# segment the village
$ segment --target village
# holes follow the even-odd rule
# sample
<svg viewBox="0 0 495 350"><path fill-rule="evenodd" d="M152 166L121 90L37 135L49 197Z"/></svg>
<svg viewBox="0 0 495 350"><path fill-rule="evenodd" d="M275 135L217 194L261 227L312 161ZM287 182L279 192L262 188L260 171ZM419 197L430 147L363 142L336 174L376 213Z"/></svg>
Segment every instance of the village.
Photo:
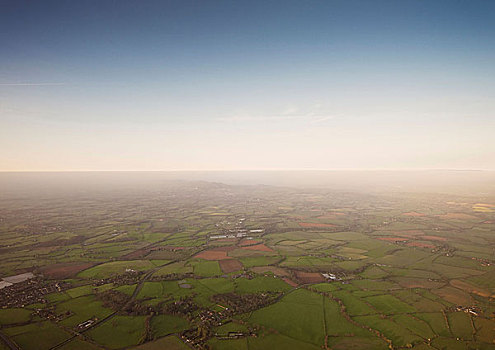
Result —
<svg viewBox="0 0 495 350"><path fill-rule="evenodd" d="M1 289L0 290L0 308L7 308L18 307L22 308L28 305L36 303L46 303L47 301L44 297L49 294L62 291L71 287L70 283L61 281L60 282L54 281L48 281L39 276L33 276L29 278L12 284Z"/></svg>

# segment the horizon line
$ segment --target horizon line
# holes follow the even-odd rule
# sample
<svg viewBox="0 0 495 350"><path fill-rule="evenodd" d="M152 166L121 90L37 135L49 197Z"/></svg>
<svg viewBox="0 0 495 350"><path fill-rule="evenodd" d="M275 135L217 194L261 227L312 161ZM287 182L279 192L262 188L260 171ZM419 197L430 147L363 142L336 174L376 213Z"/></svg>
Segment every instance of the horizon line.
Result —
<svg viewBox="0 0 495 350"><path fill-rule="evenodd" d="M0 170L0 173L85 173L112 172L116 173L121 172L134 172L138 173L151 172L234 172L257 172L266 171L270 172L285 171L293 171L297 172L312 171L388 171L431 171L476 172L494 172L495 169L465 168L363 168L293 168L264 168L244 169L239 169L156 169L152 170L140 169L127 169L123 170L107 169L99 169L95 170L91 169L69 170Z"/></svg>

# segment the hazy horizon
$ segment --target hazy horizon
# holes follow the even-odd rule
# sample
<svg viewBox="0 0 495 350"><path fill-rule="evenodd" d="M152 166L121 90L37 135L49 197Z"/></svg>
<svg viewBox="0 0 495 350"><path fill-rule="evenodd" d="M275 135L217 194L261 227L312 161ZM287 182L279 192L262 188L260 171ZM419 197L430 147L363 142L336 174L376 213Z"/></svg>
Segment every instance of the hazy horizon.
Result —
<svg viewBox="0 0 495 350"><path fill-rule="evenodd" d="M197 181L229 185L286 187L291 188L325 189L361 193L389 193L394 192L450 194L489 197L495 196L495 171L410 170L406 171L394 170L361 170L357 171L341 170L329 171L317 170L272 170L270 171L116 171L62 172L0 172L0 192L15 196L18 191L31 195L36 192L56 193L63 192L122 190L151 191L157 190L171 182L193 182Z"/></svg>

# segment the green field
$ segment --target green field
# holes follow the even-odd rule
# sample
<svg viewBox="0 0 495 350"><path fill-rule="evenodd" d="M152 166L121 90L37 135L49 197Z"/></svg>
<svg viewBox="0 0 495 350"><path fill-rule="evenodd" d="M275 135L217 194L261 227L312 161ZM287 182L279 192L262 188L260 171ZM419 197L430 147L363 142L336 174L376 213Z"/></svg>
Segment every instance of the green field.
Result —
<svg viewBox="0 0 495 350"><path fill-rule="evenodd" d="M374 307L377 311L385 314L404 313L410 313L415 311L415 309L409 305L390 295L380 295L376 296L365 297L365 300Z"/></svg>
<svg viewBox="0 0 495 350"><path fill-rule="evenodd" d="M206 261L200 260L198 261L192 261L188 264L193 267L193 273L199 276L208 277L217 276L222 274L219 264L217 261Z"/></svg>
<svg viewBox="0 0 495 350"><path fill-rule="evenodd" d="M100 344L112 349L116 349L136 345L140 342L144 333L144 316L116 316L109 321L88 332L88 335L94 340Z"/></svg>
<svg viewBox="0 0 495 350"><path fill-rule="evenodd" d="M287 283L275 277L256 277L250 280L244 279L235 280L235 290L240 293L252 293L268 291L287 291L293 288L287 284Z"/></svg>
<svg viewBox="0 0 495 350"><path fill-rule="evenodd" d="M52 323L47 321L48 322L33 323L23 326L2 329L2 331L9 336L23 349L48 349L68 338L71 335Z"/></svg>
<svg viewBox="0 0 495 350"><path fill-rule="evenodd" d="M252 313L249 322L272 328L285 335L298 340L320 346L324 341L324 318L322 301L322 297L316 294L303 290L298 290L289 294L278 303Z"/></svg>
<svg viewBox="0 0 495 350"><path fill-rule="evenodd" d="M162 349L171 350L186 350L190 348L182 342L175 336L167 336L151 342L146 343L142 345L131 348L137 350L164 350Z"/></svg>
<svg viewBox="0 0 495 350"><path fill-rule="evenodd" d="M14 324L28 322L31 318L31 311L26 309L18 308L12 309L1 309L0 312L0 324L3 325Z"/></svg>
<svg viewBox="0 0 495 350"><path fill-rule="evenodd" d="M73 327L89 319L101 319L107 316L112 313L112 310L103 307L102 302L98 301L92 296L86 296L77 298L67 301L61 303L57 305L57 311L62 313L67 311L71 312L71 316L61 321L61 324L68 327Z"/></svg>
<svg viewBox="0 0 495 350"><path fill-rule="evenodd" d="M495 314L495 262L493 258L495 210L473 210L478 207L495 208L495 197L394 191L387 193L336 192L325 189L226 185L219 182L163 182L161 190L137 191L103 189L99 192L73 192L71 196L59 194L12 193L12 201L0 201L0 278L11 278L17 284L0 289L0 332L18 344L22 350L50 349L77 333L81 333L59 348L65 350L102 349L203 349L207 344L212 350L330 349L336 350L359 349L494 349ZM17 283L18 274L32 271L34 278Z"/></svg>
<svg viewBox="0 0 495 350"><path fill-rule="evenodd" d="M162 337L170 334L177 333L188 328L189 326L189 322L183 318L178 317L170 315L159 315L153 317L151 321L152 334L154 338Z"/></svg>
<svg viewBox="0 0 495 350"><path fill-rule="evenodd" d="M134 260L130 261L119 261L111 262L99 265L79 273L78 277L83 278L103 278L118 274L121 274L129 270L141 271L150 269L156 266L150 261L144 260Z"/></svg>
<svg viewBox="0 0 495 350"><path fill-rule="evenodd" d="M404 327L390 319L379 317L381 316L359 316L354 318L358 323L365 325L377 330L393 343L393 345L401 347L411 346L411 345L419 343L423 340L421 336L416 334L408 329L409 328Z"/></svg>

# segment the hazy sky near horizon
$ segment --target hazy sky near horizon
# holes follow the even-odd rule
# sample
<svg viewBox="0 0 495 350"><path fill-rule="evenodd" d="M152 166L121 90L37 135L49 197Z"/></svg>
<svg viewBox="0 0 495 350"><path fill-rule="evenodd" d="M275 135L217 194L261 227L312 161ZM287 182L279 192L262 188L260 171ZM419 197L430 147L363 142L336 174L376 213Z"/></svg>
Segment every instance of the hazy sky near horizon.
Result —
<svg viewBox="0 0 495 350"><path fill-rule="evenodd" d="M0 10L0 170L162 170L185 169L319 169L432 168L495 169L495 1L347 1L38 1L2 0Z"/></svg>

